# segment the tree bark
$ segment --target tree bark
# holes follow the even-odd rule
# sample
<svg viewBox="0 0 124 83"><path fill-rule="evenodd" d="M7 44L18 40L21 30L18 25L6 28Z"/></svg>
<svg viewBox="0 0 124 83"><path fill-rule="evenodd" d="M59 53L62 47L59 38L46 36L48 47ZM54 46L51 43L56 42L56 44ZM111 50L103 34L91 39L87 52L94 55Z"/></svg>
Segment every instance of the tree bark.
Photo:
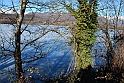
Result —
<svg viewBox="0 0 124 83"><path fill-rule="evenodd" d="M17 18L16 28L15 33L15 47L16 45L14 57L15 61L15 68L17 76L17 83L23 83L24 79L24 75L22 66L21 53L20 49L21 35L21 27L24 16L25 11L26 7L27 0L20 0L20 13Z"/></svg>

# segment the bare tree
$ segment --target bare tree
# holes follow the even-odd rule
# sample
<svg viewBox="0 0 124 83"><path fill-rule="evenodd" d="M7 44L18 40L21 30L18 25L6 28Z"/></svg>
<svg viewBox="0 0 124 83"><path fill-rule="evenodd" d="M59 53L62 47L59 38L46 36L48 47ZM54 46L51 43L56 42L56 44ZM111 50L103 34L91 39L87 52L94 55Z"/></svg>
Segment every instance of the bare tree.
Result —
<svg viewBox="0 0 124 83"><path fill-rule="evenodd" d="M124 25L123 18L123 10L124 12L123 8L124 4L123 5L123 0L117 0L119 1L111 0L99 0L100 5L99 6L98 10L99 18L98 16L99 26L100 24L99 28L101 28L101 29L105 35L105 37L102 36L105 42L105 47L107 52L108 62L109 68L110 66L112 70L112 66L114 67L113 63L114 64L116 63L115 58L115 56L117 60L117 57L123 56L124 55L120 52L121 50L120 51L119 49L122 48L123 47L120 47L117 49L116 47L118 47L117 43L116 42L117 39L115 39L123 33L123 25L124 27L123 23ZM118 53L116 50L119 50ZM122 61L118 59L118 60L122 62Z"/></svg>
<svg viewBox="0 0 124 83"><path fill-rule="evenodd" d="M47 8L50 12L50 9L47 3L39 2L35 0L34 1L24 0L20 0L20 5L19 3L20 8L15 4L13 0L11 1L11 5L10 7L7 5L1 4L1 7L0 12L3 14L1 15L5 14L5 19L3 18L3 20L7 20L6 19L10 21L8 22L11 23L11 27L13 27L14 28L9 28L10 32L8 34L1 26L0 42L1 46L0 47L1 50L0 51L1 54L0 55L2 57L14 56L15 67L17 78L18 79L16 79L18 83L22 83L24 82L26 78L24 75L24 73L23 64L36 61L37 60L44 57L44 56L48 54L51 49L53 45L54 44L58 41L63 38L63 39L66 38L66 34L68 34L68 29L67 32L61 30L59 29L64 29L68 28L63 26L59 27L53 27L55 28L48 26L51 24L51 25L53 24L55 25L60 17L61 15L61 13L56 14L59 15L55 18L51 16L48 17L48 22L45 22L46 25L42 26L41 25L35 26L32 28L31 29L30 24L34 24L35 22L38 24L37 22L35 21L39 20L40 21L37 21L42 23L39 23L40 24L44 24L41 21L45 19L42 19L40 20L36 18L37 13L38 11L41 12L46 8L47 11ZM48 33L52 33L51 32L57 35L58 35L53 44L48 48L46 48L46 52L43 51L43 47L45 46L43 42L43 41L47 40L46 38L45 40L45 36L49 36ZM11 16L16 16L12 19L9 15L6 15L6 13L10 11L11 10L15 13ZM31 53L26 53L24 50L32 48ZM27 14L31 17L26 18L26 11L30 11L30 14ZM5 11L4 10L5 8L10 9ZM12 21L15 20L14 23L14 25ZM54 18L52 21L52 23L51 20L53 18ZM54 36L53 38L50 39L54 39ZM7 21L3 22L6 23L6 22ZM44 40L42 41L40 40Z"/></svg>

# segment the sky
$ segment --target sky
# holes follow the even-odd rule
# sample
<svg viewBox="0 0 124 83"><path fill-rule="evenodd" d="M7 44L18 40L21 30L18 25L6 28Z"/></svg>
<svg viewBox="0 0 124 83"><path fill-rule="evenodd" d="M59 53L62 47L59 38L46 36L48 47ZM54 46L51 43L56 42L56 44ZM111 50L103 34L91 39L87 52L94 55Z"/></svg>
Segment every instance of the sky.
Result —
<svg viewBox="0 0 124 83"><path fill-rule="evenodd" d="M124 16L124 0L100 0L98 9L100 10L101 9L101 11L99 13L99 14L104 16L108 15L109 16L113 16L117 15L118 17L118 13L120 17L121 16ZM122 3L121 5L121 9L120 7L120 4L121 3ZM119 11L119 7L120 9L120 12ZM122 1L122 2L121 2L121 1Z"/></svg>
<svg viewBox="0 0 124 83"><path fill-rule="evenodd" d="M19 9L19 1L21 0L4 0L0 0L0 6L2 9L4 5L4 9L8 8L9 7L7 6L12 7L12 1L13 1L14 5L14 6L18 6L15 8ZM29 0L31 1L35 2L33 1L43 2L43 3L51 1L56 1L54 0ZM72 0L73 3L75 3L76 0ZM46 9L43 10L44 12L48 10ZM67 4L68 1L69 0L65 0ZM37 6L31 5L30 6L32 6L36 7ZM34 8L33 11L36 11ZM27 10L28 13L30 10ZM11 10L9 13L12 12ZM28 6L29 8L29 4ZM58 1L59 0L57 0L57 1ZM71 0L70 0L70 1L71 1Z"/></svg>
<svg viewBox="0 0 124 83"><path fill-rule="evenodd" d="M12 1L16 4L20 3L19 2L19 0L0 0L0 4L7 5L11 5L12 3Z"/></svg>
<svg viewBox="0 0 124 83"><path fill-rule="evenodd" d="M104 8L109 8L109 10L105 10L106 9L103 10L98 12L99 13L99 15L102 15L105 16L106 12L108 13L108 15L112 16L113 12L109 11L113 9L112 4L111 4L112 1L114 2L114 5L115 5L116 9L119 9L119 2L120 2L120 0L100 0L98 1L99 2L99 6L98 9L101 9L104 6ZM0 8L2 4L2 6L5 5L4 7L6 7L6 5L12 6L12 1L13 1L15 6L17 6L16 9L18 9L17 11L19 12L19 2L20 0L0 0ZM31 1L47 2L51 0L30 0ZM123 7L120 14L121 16L124 16L124 10L123 9L124 8L124 4L122 6ZM42 7L40 12L42 11L42 12L47 12L48 11L48 9L43 9ZM31 11L31 9L28 9L26 10L27 13ZM72 1L75 2L76 0L65 0L65 1ZM11 10L6 13L13 13L13 11ZM36 11L36 9L35 8L32 9L33 11ZM28 7L32 5L28 5ZM122 0L123 2L124 3L124 0ZM33 5L34 7L37 7ZM4 9L4 10L7 10L7 9ZM109 4L108 6L107 4ZM54 0L53 0L54 1ZM111 5L111 6L110 6ZM114 12L115 13L115 12Z"/></svg>
<svg viewBox="0 0 124 83"><path fill-rule="evenodd" d="M4 0L0 0L0 4L2 4L2 3L7 5L11 5L12 3L12 1L15 3L13 4L19 4L19 2L20 0ZM50 0L29 0L32 1L39 1L46 2Z"/></svg>
<svg viewBox="0 0 124 83"><path fill-rule="evenodd" d="M12 1L15 7L17 12L19 13L19 9L20 5L19 7L20 3L18 2L21 0L0 0L0 8L2 11L3 13L3 11L7 13L14 13L13 10L10 10L13 5L12 6ZM29 0L31 1L35 1L46 2L50 0ZM27 8L26 13L30 13L28 12L32 10L30 9L31 10L28 9ZM33 11L36 11L36 8L32 8ZM27 7L31 6L32 5L27 5ZM33 5L33 7L37 7L35 6ZM1 13L1 12L0 11L0 13Z"/></svg>

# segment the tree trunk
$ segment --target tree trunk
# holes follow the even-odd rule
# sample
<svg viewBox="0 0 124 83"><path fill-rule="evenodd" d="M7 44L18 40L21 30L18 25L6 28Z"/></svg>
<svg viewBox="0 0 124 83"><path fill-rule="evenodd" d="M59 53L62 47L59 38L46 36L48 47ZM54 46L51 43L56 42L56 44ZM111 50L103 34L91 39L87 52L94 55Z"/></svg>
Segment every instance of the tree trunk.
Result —
<svg viewBox="0 0 124 83"><path fill-rule="evenodd" d="M20 0L20 13L17 18L16 28L15 33L15 47L16 45L14 57L15 61L15 68L17 76L17 83L24 83L24 75L22 66L21 53L20 49L21 35L21 27L24 16L25 11L27 2L27 0Z"/></svg>
<svg viewBox="0 0 124 83"><path fill-rule="evenodd" d="M114 52L112 44L108 31L108 26L105 30L101 30L105 33L106 37L107 47L107 56L108 66L111 71L113 61L113 57L115 53L115 50Z"/></svg>
<svg viewBox="0 0 124 83"><path fill-rule="evenodd" d="M17 25L16 30L17 28L15 35L15 44L16 46L14 58L15 60L15 67L17 76L17 80L19 80L24 79L22 65L21 55L20 48L20 39L21 41L20 36L21 36L20 33L20 29ZM19 82L18 81L18 83L19 83Z"/></svg>

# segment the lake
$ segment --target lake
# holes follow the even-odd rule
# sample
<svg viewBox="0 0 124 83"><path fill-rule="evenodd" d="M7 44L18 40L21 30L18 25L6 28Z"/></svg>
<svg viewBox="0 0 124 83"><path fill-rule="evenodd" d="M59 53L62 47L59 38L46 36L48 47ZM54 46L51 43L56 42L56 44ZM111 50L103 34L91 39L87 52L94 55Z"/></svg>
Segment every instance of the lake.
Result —
<svg viewBox="0 0 124 83"><path fill-rule="evenodd" d="M51 78L55 79L59 76L61 76L65 74L71 72L68 69L70 63L73 62L72 58L73 54L72 50L72 46L69 46L68 43L70 41L68 37L71 37L71 35L69 32L69 31L68 27L58 26L52 26L38 25L40 26L34 25L29 25L25 31L21 30L23 31L21 38L21 47L22 49L25 45L25 43L27 43L39 37L40 34L40 36L45 33L48 33L44 35L35 42L26 46L22 52L22 59L23 61L27 61L31 59L31 57L38 56L39 56L42 54L46 55L42 58L36 61L24 64L23 67L25 73L26 71L25 75L32 75L34 80L35 78L43 76L41 77L46 78ZM0 43L1 47L0 52L0 80L2 83L6 83L10 82L6 80L6 79L11 77L12 73L10 72L14 72L14 66L15 68L13 56L3 56L3 47L2 49L3 45L4 47L11 51L14 51L14 32L15 28L12 25L2 24L0 26ZM32 73L29 71L27 70L32 69L33 72L34 67L35 68L38 69L38 73ZM7 51L5 52L4 52L6 55L11 54ZM22 28L24 29L26 25L23 25ZM42 49L42 53L41 51ZM53 31L54 30L56 31Z"/></svg>
<svg viewBox="0 0 124 83"><path fill-rule="evenodd" d="M25 30L26 25L23 25L22 27L23 34L22 32L21 41L21 48L26 47L23 49L22 54L22 60L25 61L31 60L32 57L41 55L41 53L45 55L44 57L36 61L24 64L23 67L24 71L26 76L30 75L34 76L32 80L36 80L38 76L39 77L41 77L38 79L43 79L47 78L48 79L50 78L55 79L60 76L62 76L66 74L68 74L72 71L68 68L72 68L74 66L75 60L71 57L73 57L73 51L72 46L70 46L68 42L71 40L69 38L72 36L68 27L66 26L57 26L37 25L29 25L25 31L23 31L24 28ZM9 81L5 79L7 79L13 77L14 77L13 74L15 65L14 64L14 60L12 56L3 56L2 52L3 48L1 49L0 50L0 81L3 83L8 83ZM0 43L1 47L3 46L8 49L12 51L14 50L14 32L15 28L11 25L4 24L0 24ZM104 37L106 35L100 30L99 30L95 33L97 36L97 40L96 44L92 47L92 51L94 55L99 56L104 55L102 56L106 56L106 51L104 48L104 40L99 37L100 35ZM100 57L92 57L93 64L94 68L100 67L106 64L107 62L105 58L104 60ZM34 43L30 44L25 47L25 44L39 37L39 35L45 34L43 33L47 33L40 38ZM37 70L37 73L31 73L31 71L34 72L34 69ZM10 54L10 53L6 51L5 53L6 55ZM110 34L113 34L113 32L110 32ZM71 62L74 65L70 65ZM40 48L35 48L38 47ZM42 53L41 51L42 49Z"/></svg>

